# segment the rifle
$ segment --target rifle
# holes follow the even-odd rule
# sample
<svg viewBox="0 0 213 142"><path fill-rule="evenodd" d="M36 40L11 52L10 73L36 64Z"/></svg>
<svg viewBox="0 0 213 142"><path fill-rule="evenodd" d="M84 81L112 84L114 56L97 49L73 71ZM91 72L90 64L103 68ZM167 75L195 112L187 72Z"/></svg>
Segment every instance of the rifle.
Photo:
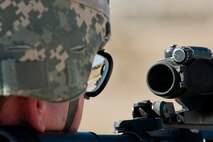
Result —
<svg viewBox="0 0 213 142"><path fill-rule="evenodd" d="M114 126L117 133L115 134L97 134L90 132L62 133L62 132L37 133L29 129L12 126L5 126L0 128L0 140L4 142L33 142L33 140L37 142L77 142L81 141L102 142L179 142L213 142L213 109L212 111L213 105L212 101L213 95L213 63L211 50L203 47L185 46L180 46L174 45L164 51L165 58L156 62L149 70L147 74L147 85L153 94L169 99L174 99L182 106L181 110L176 111L172 102L159 101L153 102L147 100L140 102L134 103L132 113L133 119L115 121Z"/></svg>

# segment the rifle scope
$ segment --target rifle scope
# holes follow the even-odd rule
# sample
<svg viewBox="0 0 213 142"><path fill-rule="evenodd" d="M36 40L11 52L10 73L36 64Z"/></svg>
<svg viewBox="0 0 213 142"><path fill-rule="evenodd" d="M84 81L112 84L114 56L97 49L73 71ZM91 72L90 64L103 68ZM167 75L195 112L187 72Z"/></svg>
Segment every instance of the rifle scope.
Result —
<svg viewBox="0 0 213 142"><path fill-rule="evenodd" d="M160 60L155 63L149 70L147 76L147 84L149 88L155 95L160 96L166 98L188 98L204 96L211 95L213 94L213 64L212 55L211 51L207 48L202 47L184 46L179 46L174 45L164 51L165 59Z"/></svg>

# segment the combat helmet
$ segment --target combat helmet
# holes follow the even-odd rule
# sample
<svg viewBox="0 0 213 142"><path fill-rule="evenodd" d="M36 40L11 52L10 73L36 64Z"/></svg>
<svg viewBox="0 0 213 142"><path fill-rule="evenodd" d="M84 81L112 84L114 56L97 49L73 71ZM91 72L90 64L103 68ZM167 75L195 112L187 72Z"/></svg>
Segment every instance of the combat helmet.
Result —
<svg viewBox="0 0 213 142"><path fill-rule="evenodd" d="M0 96L6 96L15 95L20 96L33 97L47 101L58 102L75 99L85 92L87 87L87 83L90 73L94 57L98 51L102 50L104 46L110 37L109 8L109 0L23 0L0 0Z"/></svg>

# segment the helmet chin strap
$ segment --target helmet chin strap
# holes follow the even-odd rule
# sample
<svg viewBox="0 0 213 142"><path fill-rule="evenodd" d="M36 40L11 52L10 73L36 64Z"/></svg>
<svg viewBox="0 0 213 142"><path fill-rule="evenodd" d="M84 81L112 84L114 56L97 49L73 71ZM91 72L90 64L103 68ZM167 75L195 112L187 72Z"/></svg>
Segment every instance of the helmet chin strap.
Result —
<svg viewBox="0 0 213 142"><path fill-rule="evenodd" d="M63 130L61 131L65 132L69 132L71 126L75 117L78 107L79 99L75 99L75 100L69 102L69 105L68 112L65 125Z"/></svg>

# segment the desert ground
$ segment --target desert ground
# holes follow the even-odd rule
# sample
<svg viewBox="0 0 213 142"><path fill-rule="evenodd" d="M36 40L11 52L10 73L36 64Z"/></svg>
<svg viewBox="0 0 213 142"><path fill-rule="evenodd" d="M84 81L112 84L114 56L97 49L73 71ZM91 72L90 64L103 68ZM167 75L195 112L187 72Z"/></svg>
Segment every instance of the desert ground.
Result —
<svg viewBox="0 0 213 142"><path fill-rule="evenodd" d="M159 59L163 58L164 49L168 48L171 44L200 46L207 47L213 50L213 1L209 0L181 0L177 1L173 0L160 0L156 1L134 0L111 0L111 17L112 37L109 43L106 47L106 51L110 53L114 59L114 70L111 79L103 92L97 97L85 101L84 111L81 125L79 131L92 131L98 133L113 133L114 130L113 125L115 120L130 119L132 118L131 113L133 103L144 100L148 100L155 101L159 100L172 101L154 96L149 90L146 84L146 75L149 68ZM181 108L176 105L176 109Z"/></svg>

